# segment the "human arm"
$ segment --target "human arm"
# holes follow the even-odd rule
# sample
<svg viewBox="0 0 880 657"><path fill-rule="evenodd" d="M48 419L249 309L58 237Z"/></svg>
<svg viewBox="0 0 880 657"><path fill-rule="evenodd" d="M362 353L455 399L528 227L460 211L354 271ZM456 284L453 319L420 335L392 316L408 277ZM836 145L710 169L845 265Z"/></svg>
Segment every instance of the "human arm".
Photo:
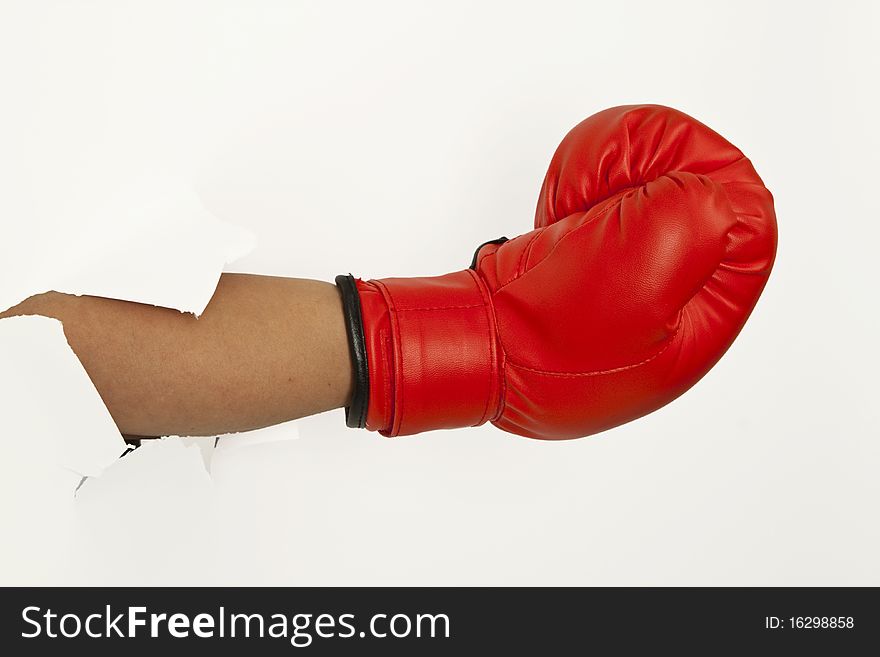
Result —
<svg viewBox="0 0 880 657"><path fill-rule="evenodd" d="M255 429L344 406L351 396L352 380L351 365L338 288L331 284L319 281L247 274L223 274L208 306L200 318L176 310L114 299L49 292L31 297L1 314L0 318L18 315L41 315L61 320L67 340L89 375L121 432L130 437L170 435L210 435Z"/></svg>

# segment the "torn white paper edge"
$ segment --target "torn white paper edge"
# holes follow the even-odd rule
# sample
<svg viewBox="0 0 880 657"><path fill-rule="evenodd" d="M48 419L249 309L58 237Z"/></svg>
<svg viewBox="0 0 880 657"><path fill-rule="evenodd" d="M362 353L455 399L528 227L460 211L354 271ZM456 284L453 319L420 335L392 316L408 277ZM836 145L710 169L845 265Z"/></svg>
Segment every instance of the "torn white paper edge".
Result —
<svg viewBox="0 0 880 657"><path fill-rule="evenodd" d="M262 445L295 440L299 438L299 430L294 421L245 432L226 434L214 437L195 437L175 436L165 437L177 439L187 446L192 445L199 449L207 472L213 475L211 465L215 457L226 457L239 450ZM146 444L147 440L141 443Z"/></svg>
<svg viewBox="0 0 880 657"><path fill-rule="evenodd" d="M241 433L225 434L218 437L216 442L215 451L231 452L240 449L265 444L295 440L299 438L299 428L293 421L281 424Z"/></svg>
<svg viewBox="0 0 880 657"><path fill-rule="evenodd" d="M93 554L103 555L105 563L115 564L116 552L82 536L101 536L103 530L86 531L81 523L87 518L114 528L124 538L138 523L136 518L122 522L138 502L113 489L123 484L96 483L126 462L125 472L157 467L155 482L161 482L169 466L179 474L174 485L167 484L160 491L188 506L194 486L210 483L207 470L213 439L196 439L199 450L186 448L187 441L177 439L161 442L162 448L138 449L119 459L128 449L99 394L65 338L60 321L36 315L0 319L0 403L5 417L0 447L0 491L9 503L2 506L1 524L8 539L0 548L0 584L56 584L70 581L71 574L87 572L89 563L101 570ZM13 221L3 223L0 244L0 308L5 309L34 294L49 290L108 297L172 308L200 315L209 303L225 264L248 253L256 243L252 235L212 216L183 178L143 171L137 176L99 174L109 166L105 161L92 175L71 173L76 183L28 201L28 185L11 196L19 201ZM92 546L75 557L70 541L75 533L79 544ZM9 208L8 197L0 200L0 208Z"/></svg>
<svg viewBox="0 0 880 657"><path fill-rule="evenodd" d="M73 582L91 585L125 581L138 585L158 585L203 584L211 581L223 552L218 547L215 533L218 520L212 482L207 472L198 446L175 437L143 441L140 447L128 453L97 478L89 478L78 493L75 505L76 521L69 551L75 567L71 569Z"/></svg>
<svg viewBox="0 0 880 657"><path fill-rule="evenodd" d="M0 439L0 523L4 539L0 544L0 585L59 583L69 569L67 547L75 521L73 493L84 476L101 474L127 449L109 413L65 338L60 322L50 318L28 316L0 319L0 397L2 401L3 429Z"/></svg>
<svg viewBox="0 0 880 657"><path fill-rule="evenodd" d="M0 308L7 308L32 295L51 290L79 295L88 294L172 308L201 315L210 300L225 264L241 257L252 250L256 240L250 232L218 219L206 210L191 186L176 177L145 171L108 189L100 189L100 181L90 181L91 189L68 194L54 205L41 208L41 216L6 224L1 242L17 246L21 253L9 253L9 260L1 263Z"/></svg>
<svg viewBox="0 0 880 657"><path fill-rule="evenodd" d="M100 396L67 341L60 321L40 316L21 316L0 320L0 362L4 363L0 381L6 440L24 441L28 440L41 441L43 436L51 440L56 457L51 464L83 476L97 476L128 449Z"/></svg>

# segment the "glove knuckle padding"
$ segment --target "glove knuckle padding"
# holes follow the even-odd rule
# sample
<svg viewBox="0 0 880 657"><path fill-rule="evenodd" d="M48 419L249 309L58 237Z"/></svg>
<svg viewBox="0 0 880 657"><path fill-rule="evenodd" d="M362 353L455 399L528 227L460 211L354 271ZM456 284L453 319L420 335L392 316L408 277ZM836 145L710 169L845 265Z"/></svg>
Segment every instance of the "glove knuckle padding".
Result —
<svg viewBox="0 0 880 657"><path fill-rule="evenodd" d="M775 220L771 196L743 153L708 128L676 110L655 106L608 109L581 123L567 135L554 156L540 194L534 230L499 247L478 266L492 294L504 364L505 389L496 425L506 430L534 437L561 438L589 435L643 415L678 397L709 370L737 335L762 291L775 254Z"/></svg>

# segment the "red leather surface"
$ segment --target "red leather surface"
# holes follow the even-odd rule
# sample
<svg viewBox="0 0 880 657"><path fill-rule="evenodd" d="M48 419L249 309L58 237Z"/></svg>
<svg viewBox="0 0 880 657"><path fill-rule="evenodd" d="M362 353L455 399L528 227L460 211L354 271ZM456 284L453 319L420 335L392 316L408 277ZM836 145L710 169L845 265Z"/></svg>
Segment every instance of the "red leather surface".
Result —
<svg viewBox="0 0 880 657"><path fill-rule="evenodd" d="M699 380L727 350L751 312L767 280L776 252L776 224L772 197L746 157L721 136L689 116L670 108L649 105L611 108L586 119L567 135L554 155L540 192L533 231L505 243L481 248L476 269L440 277L359 282L370 373L370 398L367 427L391 435L479 424L489 419L506 431L537 438L556 439L586 436L640 417L673 400Z"/></svg>
<svg viewBox="0 0 880 657"><path fill-rule="evenodd" d="M357 283L364 319L370 386L367 427L387 435L411 434L434 429L451 428L483 424L499 405L499 354L495 338L496 329L487 290L475 272L468 270L437 277L415 278L393 278Z"/></svg>

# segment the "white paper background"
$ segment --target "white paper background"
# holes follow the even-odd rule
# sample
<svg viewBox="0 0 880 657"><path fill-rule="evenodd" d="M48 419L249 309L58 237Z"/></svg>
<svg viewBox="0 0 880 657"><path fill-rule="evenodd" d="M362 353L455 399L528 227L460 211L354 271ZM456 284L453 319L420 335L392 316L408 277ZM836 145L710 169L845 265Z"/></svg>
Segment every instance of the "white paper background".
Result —
<svg viewBox="0 0 880 657"><path fill-rule="evenodd" d="M59 467L57 439L113 446L103 409L80 386L49 319L32 330L0 322L0 379L1 583L10 584L880 584L880 454L878 406L877 201L878 12L875 3L658 2L497 3L107 2L2 2L0 11L0 295L7 306L32 293L63 286L200 311L222 270L326 279L347 271L364 276L435 274L461 269L482 240L528 231L542 175L559 140L574 123L607 106L648 101L679 107L718 130L748 153L775 197L781 235L776 269L751 321L722 362L694 389L662 411L598 437L565 443L532 442L486 427L393 440L345 429L341 410L212 445L172 438L129 454L71 495L81 476ZM35 373L65 372L49 387ZM34 377L30 396L21 380Z"/></svg>

